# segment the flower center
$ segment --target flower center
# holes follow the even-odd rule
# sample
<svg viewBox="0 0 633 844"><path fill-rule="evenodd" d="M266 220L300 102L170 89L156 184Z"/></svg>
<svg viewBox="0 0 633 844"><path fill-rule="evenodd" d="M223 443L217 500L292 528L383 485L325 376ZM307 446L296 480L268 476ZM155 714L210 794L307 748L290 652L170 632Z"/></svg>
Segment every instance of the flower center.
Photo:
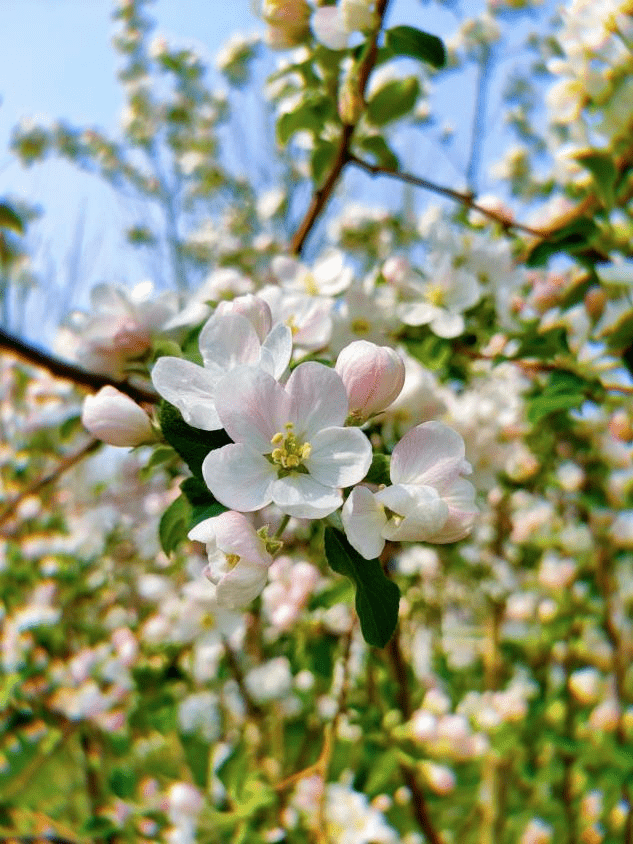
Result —
<svg viewBox="0 0 633 844"><path fill-rule="evenodd" d="M354 334L359 335L367 334L370 329L370 325L367 319L361 318L357 318L352 321L351 325L351 329Z"/></svg>
<svg viewBox="0 0 633 844"><path fill-rule="evenodd" d="M294 315L291 315L286 319L285 324L290 328L293 338L297 334L300 329L296 323Z"/></svg>
<svg viewBox="0 0 633 844"><path fill-rule="evenodd" d="M445 300L445 290L438 284L434 284L430 283L425 290L425 297L429 303L437 307L443 307Z"/></svg>
<svg viewBox="0 0 633 844"><path fill-rule="evenodd" d="M277 464L284 469L296 469L302 466L302 462L310 456L311 450L311 446L309 442L299 443L293 431L293 423L290 422L285 425L285 433L281 432L277 432L271 439L271 444L275 447L270 455L273 463Z"/></svg>
<svg viewBox="0 0 633 844"><path fill-rule="evenodd" d="M304 275L303 280L304 287L307 294L313 296L317 296L319 293L319 289L315 279L312 273L309 272Z"/></svg>
<svg viewBox="0 0 633 844"><path fill-rule="evenodd" d="M230 553L225 555L227 568L231 569L235 568L240 559L240 555Z"/></svg>

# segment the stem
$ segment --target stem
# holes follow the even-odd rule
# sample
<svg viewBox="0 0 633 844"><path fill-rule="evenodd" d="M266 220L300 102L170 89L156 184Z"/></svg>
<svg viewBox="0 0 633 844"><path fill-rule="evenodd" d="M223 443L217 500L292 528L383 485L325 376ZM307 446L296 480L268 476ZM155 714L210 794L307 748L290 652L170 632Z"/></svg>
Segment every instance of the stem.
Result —
<svg viewBox="0 0 633 844"><path fill-rule="evenodd" d="M100 440L92 439L78 451L62 459L55 469L48 474L36 480L30 484L0 511L0 527L12 516L23 500L32 495L38 494L45 487L59 479L64 472L71 468L104 444Z"/></svg>
<svg viewBox="0 0 633 844"><path fill-rule="evenodd" d="M292 238L289 249L292 254L300 256L307 238L314 225L330 199L336 184L345 165L351 160L350 147L355 125L344 123L342 127L338 150L333 164L322 186L315 191L307 211ZM378 52L378 38L387 8L389 0L379 0L376 4L376 12L378 24L369 44L364 58L360 65L358 77L358 91L360 98L364 97L365 90L372 70L375 64Z"/></svg>
<svg viewBox="0 0 633 844"><path fill-rule="evenodd" d="M283 533L287 526L290 519L290 515L284 515L281 521L279 526L273 536L273 539L280 539Z"/></svg>
<svg viewBox="0 0 633 844"><path fill-rule="evenodd" d="M135 401L155 404L159 397L151 390L133 385L125 381L116 380L108 376L90 372L79 367L61 360L42 350L28 344L0 328L0 349L9 352L25 363L42 367L55 376L96 392L104 386L113 386L130 397Z"/></svg>
<svg viewBox="0 0 633 844"><path fill-rule="evenodd" d="M501 214L477 204L472 193L464 193L417 176L380 165L374 165L351 154L348 159L351 163L373 175L382 175L399 180L411 185L422 188L454 200L468 208L474 210L501 225L505 231L515 230L524 232L543 239L548 239L556 229L544 230L535 229L519 223L514 223Z"/></svg>

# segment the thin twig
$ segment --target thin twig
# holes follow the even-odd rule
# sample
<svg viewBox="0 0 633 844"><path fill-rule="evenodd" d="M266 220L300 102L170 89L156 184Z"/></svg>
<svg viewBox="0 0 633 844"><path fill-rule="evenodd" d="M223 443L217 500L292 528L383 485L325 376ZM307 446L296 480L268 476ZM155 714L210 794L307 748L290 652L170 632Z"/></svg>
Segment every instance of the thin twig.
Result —
<svg viewBox="0 0 633 844"><path fill-rule="evenodd" d="M315 223L328 202L344 167L351 160L350 145L356 124L343 123L337 154L323 185L315 191L307 211L292 238L289 249L292 254L299 256L307 238ZM376 61L378 50L378 38L389 0L378 0L376 7L376 14L379 23L368 45L367 51L359 68L358 79L358 95L363 98L369 78Z"/></svg>
<svg viewBox="0 0 633 844"><path fill-rule="evenodd" d="M59 359L45 351L35 347L0 329L0 350L5 350L27 364L42 367L57 377L71 382L95 392L105 386L113 386L136 401L156 404L158 397L152 390L134 385L124 380L117 380L101 374L90 372L72 364Z"/></svg>
<svg viewBox="0 0 633 844"><path fill-rule="evenodd" d="M76 452L63 458L52 471L42 477L35 480L22 491L0 511L0 527L11 517L23 500L42 491L48 485L56 481L68 470L104 444L96 439L92 439Z"/></svg>
<svg viewBox="0 0 633 844"><path fill-rule="evenodd" d="M542 239L548 239L555 229L545 230L535 229L520 223L513 222L501 213L484 207L476 203L472 193L464 193L403 171L399 171L385 166L372 164L352 155L348 155L348 161L372 175L384 175L449 198L463 205L469 209L476 211L499 224L503 229L508 230L514 229Z"/></svg>

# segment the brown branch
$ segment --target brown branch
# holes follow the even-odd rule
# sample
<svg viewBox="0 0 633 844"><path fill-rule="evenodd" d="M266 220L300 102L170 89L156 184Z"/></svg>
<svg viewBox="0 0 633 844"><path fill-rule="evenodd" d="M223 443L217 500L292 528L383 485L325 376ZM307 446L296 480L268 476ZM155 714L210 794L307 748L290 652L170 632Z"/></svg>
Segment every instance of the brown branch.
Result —
<svg viewBox="0 0 633 844"><path fill-rule="evenodd" d="M486 208L476 203L473 194L461 192L448 187L439 185L429 180L417 176L380 165L374 165L350 154L348 161L374 176L381 175L397 179L411 185L425 189L458 202L471 210L476 211L501 225L504 230L513 230L521 231L544 240L550 237L554 230L541 230L532 228L520 223L513 222L501 213Z"/></svg>
<svg viewBox="0 0 633 844"><path fill-rule="evenodd" d="M412 805L415 818L429 844L444 844L443 840L433 825L422 790L417 780L414 769L407 765L401 762L400 767L403 778L412 795Z"/></svg>
<svg viewBox="0 0 633 844"><path fill-rule="evenodd" d="M305 216L299 225L291 241L289 249L292 254L299 256L307 238L315 223L331 197L332 193L344 167L351 159L350 149L351 141L356 124L343 123L336 157L322 186L315 191ZM358 95L363 98L369 78L376 61L378 50L378 38L389 0L378 0L376 7L378 23L359 68L358 79Z"/></svg>
<svg viewBox="0 0 633 844"><path fill-rule="evenodd" d="M56 377L72 382L95 393L104 386L113 386L130 397L135 401L155 404L159 398L152 390L136 386L126 381L117 380L104 375L90 372L72 364L59 359L49 353L30 345L0 329L0 349L10 353L26 364L33 365L44 368Z"/></svg>
<svg viewBox="0 0 633 844"><path fill-rule="evenodd" d="M104 444L96 439L92 439L78 451L63 458L53 470L46 475L32 482L0 511L0 527L12 516L23 500L32 495L36 495L49 484L53 483L64 473Z"/></svg>

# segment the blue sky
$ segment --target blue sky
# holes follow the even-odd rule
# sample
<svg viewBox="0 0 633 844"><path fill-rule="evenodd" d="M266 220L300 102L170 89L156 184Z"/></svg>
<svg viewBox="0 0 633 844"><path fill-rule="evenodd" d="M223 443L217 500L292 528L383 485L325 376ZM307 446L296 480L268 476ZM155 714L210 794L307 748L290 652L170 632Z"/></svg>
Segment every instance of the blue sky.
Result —
<svg viewBox="0 0 633 844"><path fill-rule="evenodd" d="M114 28L111 18L112 0L0 0L0 189L0 198L11 194L42 205L44 217L31 227L30 243L37 268L61 290L68 285L68 260L74 238L82 241L82 253L74 303L85 304L89 287L101 280L134 283L147 275L121 237L120 224L127 212L121 199L98 178L77 172L70 164L53 160L24 170L7 149L11 130L22 117L46 123L62 118L77 127L96 126L115 136L124 99L116 78L118 58L110 43ZM157 22L156 31L172 42L193 45L211 67L216 53L232 32L262 30L263 26L254 13L255 0L158 0L150 7ZM407 142L409 166L416 172L460 189L467 159L467 143L450 151L441 148L429 133L419 131ZM444 36L456 30L456 17L421 0L391 0L387 25L407 23ZM473 79L451 76L446 79L445 109L467 132L473 99ZM41 326L35 313L35 321L16 327L27 336L41 337ZM41 316L54 317L45 292L40 303ZM373 198L383 190L377 182L371 182L366 193ZM483 0L466 3L469 15L483 5ZM83 231L77 232L77 220L83 219Z"/></svg>

